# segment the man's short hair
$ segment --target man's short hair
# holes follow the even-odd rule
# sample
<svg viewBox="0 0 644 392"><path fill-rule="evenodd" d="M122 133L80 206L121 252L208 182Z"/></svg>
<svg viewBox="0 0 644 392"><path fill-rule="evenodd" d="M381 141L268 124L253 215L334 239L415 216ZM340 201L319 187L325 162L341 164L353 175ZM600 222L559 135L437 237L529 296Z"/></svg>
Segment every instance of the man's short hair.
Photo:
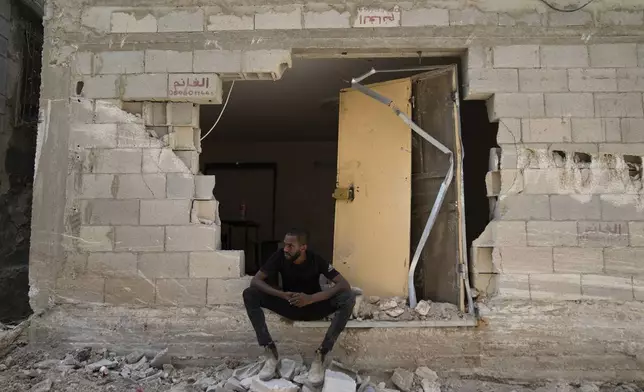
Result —
<svg viewBox="0 0 644 392"><path fill-rule="evenodd" d="M309 236L307 231L300 229L295 228L290 230L285 234L287 235L296 237L299 244L302 245L307 245Z"/></svg>

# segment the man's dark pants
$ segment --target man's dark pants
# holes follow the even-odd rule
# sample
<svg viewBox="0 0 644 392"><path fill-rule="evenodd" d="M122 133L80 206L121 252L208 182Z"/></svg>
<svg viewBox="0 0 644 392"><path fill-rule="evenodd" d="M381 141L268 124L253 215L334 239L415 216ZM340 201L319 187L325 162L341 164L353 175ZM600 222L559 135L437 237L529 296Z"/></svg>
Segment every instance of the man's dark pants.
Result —
<svg viewBox="0 0 644 392"><path fill-rule="evenodd" d="M351 291L342 292L327 300L311 304L300 308L290 304L287 300L269 295L254 287L249 287L243 291L243 297L248 316L256 333L259 345L266 346L274 342L273 341L266 324L263 308L268 309L288 319L296 321L309 321L322 319L330 314L334 314L333 319L320 348L325 354L331 350L340 334L344 329L352 313L355 303L355 294Z"/></svg>

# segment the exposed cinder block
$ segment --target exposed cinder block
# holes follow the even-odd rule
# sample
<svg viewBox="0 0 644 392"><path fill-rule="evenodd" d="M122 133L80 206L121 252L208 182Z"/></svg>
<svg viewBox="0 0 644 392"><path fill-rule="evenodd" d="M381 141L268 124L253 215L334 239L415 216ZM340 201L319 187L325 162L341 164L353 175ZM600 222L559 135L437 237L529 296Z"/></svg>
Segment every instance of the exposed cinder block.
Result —
<svg viewBox="0 0 644 392"><path fill-rule="evenodd" d="M205 30L204 29L205 18L203 9L197 9L193 11L172 11L163 16L159 17L158 24L158 32L196 32Z"/></svg>
<svg viewBox="0 0 644 392"><path fill-rule="evenodd" d="M302 11L300 7L296 6L292 10L285 12L268 11L263 13L259 13L255 15L255 29L258 30L272 29L277 30L302 29Z"/></svg>
<svg viewBox="0 0 644 392"><path fill-rule="evenodd" d="M528 246L578 246L577 222L571 221L527 221L527 242Z"/></svg>
<svg viewBox="0 0 644 392"><path fill-rule="evenodd" d="M509 194L520 193L523 188L523 176L521 171L507 169L505 170L488 172L486 175L486 187L488 196L492 196Z"/></svg>
<svg viewBox="0 0 644 392"><path fill-rule="evenodd" d="M633 284L634 296L635 300L640 301L644 301L644 280L637 279L633 278Z"/></svg>
<svg viewBox="0 0 644 392"><path fill-rule="evenodd" d="M608 221L644 221L644 205L638 195L608 194L600 196L602 212L602 219Z"/></svg>
<svg viewBox="0 0 644 392"><path fill-rule="evenodd" d="M632 278L616 277L601 275L596 275L584 274L581 279L582 285L583 296L586 297L601 299L608 299L624 301L632 301L634 298Z"/></svg>
<svg viewBox="0 0 644 392"><path fill-rule="evenodd" d="M172 173L167 175L167 197L170 199L192 199L194 196L194 177L192 174L184 173Z"/></svg>
<svg viewBox="0 0 644 392"><path fill-rule="evenodd" d="M145 50L145 72L148 73L184 72L192 72L193 62L193 52L182 52L170 50Z"/></svg>
<svg viewBox="0 0 644 392"><path fill-rule="evenodd" d="M244 251L225 251L221 250L212 252L191 252L189 260L189 272L191 278L241 278L244 274Z"/></svg>
<svg viewBox="0 0 644 392"><path fill-rule="evenodd" d="M191 216L191 223L214 224L212 223L219 224L218 209L218 201L214 200L194 200L192 205Z"/></svg>
<svg viewBox="0 0 644 392"><path fill-rule="evenodd" d="M546 116L551 117L594 117L594 101L592 93L557 93L555 94L545 94Z"/></svg>
<svg viewBox="0 0 644 392"><path fill-rule="evenodd" d="M563 92L568 91L568 78L567 71L563 69L519 69L519 81L520 91L525 92Z"/></svg>
<svg viewBox="0 0 644 392"><path fill-rule="evenodd" d="M85 276L72 279L65 278L56 280L56 303L82 303L87 304L104 302L104 295L105 279L96 277L83 277Z"/></svg>
<svg viewBox="0 0 644 392"><path fill-rule="evenodd" d="M191 200L141 200L141 214L140 225L181 225L190 223Z"/></svg>
<svg viewBox="0 0 644 392"><path fill-rule="evenodd" d="M92 73L92 62L93 54L90 52L75 52L72 58L71 68L74 74L81 75L88 75Z"/></svg>
<svg viewBox="0 0 644 392"><path fill-rule="evenodd" d="M593 19L593 15L589 12L581 10L574 12L548 12L548 25L552 27L559 27L582 26L592 26L594 23Z"/></svg>
<svg viewBox="0 0 644 392"><path fill-rule="evenodd" d="M165 190L166 186L166 180L164 174L128 174L117 176L116 182L114 184L113 189L116 193L116 197L120 199L158 199L165 198L166 194Z"/></svg>
<svg viewBox="0 0 644 392"><path fill-rule="evenodd" d="M554 271L557 273L600 273L603 271L603 250L599 248L567 247L556 247L553 249Z"/></svg>
<svg viewBox="0 0 644 392"><path fill-rule="evenodd" d="M242 52L242 72L245 79L256 79L277 80L281 78L284 71L292 66L291 52L288 50L255 50Z"/></svg>
<svg viewBox="0 0 644 392"><path fill-rule="evenodd" d="M582 45L543 45L540 52L541 58L541 66L545 68L583 68L589 66L589 56L587 47Z"/></svg>
<svg viewBox="0 0 644 392"><path fill-rule="evenodd" d="M199 170L199 153L196 151L175 151L176 156L181 160L192 174L197 174Z"/></svg>
<svg viewBox="0 0 644 392"><path fill-rule="evenodd" d="M199 127L199 105L191 103L172 102L167 104L167 122L169 125Z"/></svg>
<svg viewBox="0 0 644 392"><path fill-rule="evenodd" d="M96 199L94 200L82 200L81 214L85 224L96 225L135 225L139 223L138 215L139 211L139 200L120 200Z"/></svg>
<svg viewBox="0 0 644 392"><path fill-rule="evenodd" d="M77 242L79 249L90 252L106 251L110 251L113 249L114 233L113 228L109 226L81 226L79 238Z"/></svg>
<svg viewBox="0 0 644 392"><path fill-rule="evenodd" d="M131 100L162 100L168 97L168 74L143 74L141 75L126 75L124 78L124 89L123 98Z"/></svg>
<svg viewBox="0 0 644 392"><path fill-rule="evenodd" d="M644 247L644 222L629 222L629 236L630 240L629 244L633 247Z"/></svg>
<svg viewBox="0 0 644 392"><path fill-rule="evenodd" d="M143 173L191 173L183 161L170 149L164 148L162 149L147 149L143 150Z"/></svg>
<svg viewBox="0 0 644 392"><path fill-rule="evenodd" d="M166 229L166 251L212 251L220 248L221 233L219 227L215 225L191 225L189 226L168 226Z"/></svg>
<svg viewBox="0 0 644 392"><path fill-rule="evenodd" d="M547 25L547 15L536 11L532 12L515 12L501 13L499 16L499 26L525 26L538 27Z"/></svg>
<svg viewBox="0 0 644 392"><path fill-rule="evenodd" d="M177 306L202 306L206 304L206 295L207 279L158 279L156 282L156 303L160 305Z"/></svg>
<svg viewBox="0 0 644 392"><path fill-rule="evenodd" d="M117 124L74 124L71 129L70 136L70 143L77 148L115 148L117 145Z"/></svg>
<svg viewBox="0 0 644 392"><path fill-rule="evenodd" d="M495 68L537 68L540 66L539 47L538 45L512 45L510 46L498 46L493 48L493 60Z"/></svg>
<svg viewBox="0 0 644 392"><path fill-rule="evenodd" d="M120 88L119 75L99 75L95 76L85 76L82 80L84 86L80 95L84 97L93 99L104 98L110 99L119 97L120 93L119 88ZM73 95L77 95L74 90Z"/></svg>
<svg viewBox="0 0 644 392"><path fill-rule="evenodd" d="M521 121L517 118L500 118L499 121L497 137L497 143L502 144L504 143L513 144L519 143L522 139Z"/></svg>
<svg viewBox="0 0 644 392"><path fill-rule="evenodd" d="M550 219L550 210L549 197L546 195L529 195L522 194L518 195L504 195L500 196L497 205L498 219L505 220L546 220Z"/></svg>
<svg viewBox="0 0 644 392"><path fill-rule="evenodd" d="M142 153L140 149L109 149L107 150L93 150L88 156L85 169L94 173L141 173Z"/></svg>
<svg viewBox="0 0 644 392"><path fill-rule="evenodd" d="M515 69L498 69L477 68L468 70L466 78L466 95L468 99L484 99L490 97L493 93L514 92L518 92L518 71Z"/></svg>
<svg viewBox="0 0 644 392"><path fill-rule="evenodd" d="M524 247L527 245L526 234L526 221L491 221L486 227L483 233L473 242L473 246L482 247L507 246L520 247Z"/></svg>
<svg viewBox="0 0 644 392"><path fill-rule="evenodd" d="M599 24L604 25L631 26L641 26L644 22L644 12L636 10L605 10L607 11L600 12L598 16L598 20Z"/></svg>
<svg viewBox="0 0 644 392"><path fill-rule="evenodd" d="M209 22L207 26L207 31L225 31L254 30L254 16L244 15L239 16L235 15L218 14L216 15L209 15L208 18Z"/></svg>
<svg viewBox="0 0 644 392"><path fill-rule="evenodd" d="M340 13L339 11L333 9L326 11L319 12L311 11L304 13L304 28L309 29L338 28L350 28L350 18L351 14L347 12ZM421 12L421 10L417 10L415 11Z"/></svg>
<svg viewBox="0 0 644 392"><path fill-rule="evenodd" d="M550 201L551 215L553 220L597 220L601 219L600 201L599 196L583 195L550 195Z"/></svg>
<svg viewBox="0 0 644 392"><path fill-rule="evenodd" d="M617 142L621 141L621 123L619 119L615 118L603 118L602 121L602 127L604 132L605 138L607 142Z"/></svg>
<svg viewBox="0 0 644 392"><path fill-rule="evenodd" d="M465 58L465 63L468 70L474 68L493 68L493 61L492 48L488 47L478 46L470 46L467 51Z"/></svg>
<svg viewBox="0 0 644 392"><path fill-rule="evenodd" d="M147 126L163 126L168 124L167 119L167 104L164 102L144 102L142 107L144 124Z"/></svg>
<svg viewBox="0 0 644 392"><path fill-rule="evenodd" d="M142 14L138 12L136 13L118 12L113 12L111 16L111 33L152 33L157 32L157 19L152 13L148 13L140 18L136 17Z"/></svg>
<svg viewBox="0 0 644 392"><path fill-rule="evenodd" d="M154 282L145 279L129 278L108 278L105 282L105 302L114 305L122 305L126 304L139 305L149 305L154 303L155 291Z"/></svg>
<svg viewBox="0 0 644 392"><path fill-rule="evenodd" d="M610 275L619 276L633 276L641 278L644 277L644 248L630 247L625 248L607 248L604 250L605 268L605 272Z"/></svg>
<svg viewBox="0 0 644 392"><path fill-rule="evenodd" d="M529 274L502 274L498 276L498 297L502 298L525 299L530 299L530 295Z"/></svg>
<svg viewBox="0 0 644 392"><path fill-rule="evenodd" d="M617 80L617 85L618 91L623 92L644 92L644 68L624 68L616 70Z"/></svg>
<svg viewBox="0 0 644 392"><path fill-rule="evenodd" d="M589 46L590 60L590 65L593 67L608 67L612 68L621 67L637 67L637 51L636 44L616 44L598 44Z"/></svg>
<svg viewBox="0 0 644 392"><path fill-rule="evenodd" d="M195 198L201 200L210 200L214 198L213 191L216 183L216 179L214 175L198 175L194 177L195 191Z"/></svg>
<svg viewBox="0 0 644 392"><path fill-rule="evenodd" d="M543 119L522 119L522 133L523 141L528 143L567 142L571 141L572 135L572 128L570 119L564 118L547 118Z"/></svg>
<svg viewBox="0 0 644 392"><path fill-rule="evenodd" d="M572 141L576 143L596 143L606 141L602 119L596 118L572 118Z"/></svg>
<svg viewBox="0 0 644 392"><path fill-rule="evenodd" d="M472 7L467 7L462 9L454 9L449 11L450 21L450 25L455 26L471 25L488 26L498 26L499 16L496 12L484 12Z"/></svg>
<svg viewBox="0 0 644 392"><path fill-rule="evenodd" d="M553 251L551 247L504 247L500 247L500 263L503 273L551 273L553 270L553 258L552 253Z"/></svg>
<svg viewBox="0 0 644 392"><path fill-rule="evenodd" d="M621 120L622 138L623 143L644 143L644 118L625 118Z"/></svg>
<svg viewBox="0 0 644 392"><path fill-rule="evenodd" d="M568 69L568 80L570 91L577 92L613 92L617 91L617 71L611 68L603 69L591 69L577 68L577 69Z"/></svg>
<svg viewBox="0 0 644 392"><path fill-rule="evenodd" d="M555 300L559 301L566 300L576 300L581 298L581 278L579 274L530 274L530 291L532 300Z"/></svg>
<svg viewBox="0 0 644 392"><path fill-rule="evenodd" d="M81 15L81 25L89 28L97 32L104 33L109 33L111 26L111 16L112 12L116 10L115 7L89 7L84 9Z"/></svg>
<svg viewBox="0 0 644 392"><path fill-rule="evenodd" d="M245 277L237 279L208 279L207 305L239 305L243 303L243 299L242 296L243 290L249 287L251 277Z"/></svg>
<svg viewBox="0 0 644 392"><path fill-rule="evenodd" d="M599 93L595 95L596 116L604 117L644 117L642 94L634 93Z"/></svg>
<svg viewBox="0 0 644 392"><path fill-rule="evenodd" d="M608 143L604 144L599 144L599 153L609 153L614 154L629 155L644 156L644 143L627 143L629 144L621 143Z"/></svg>
<svg viewBox="0 0 644 392"><path fill-rule="evenodd" d="M94 72L97 74L129 74L144 73L144 51L111 51L109 52L102 52L95 55L94 62Z"/></svg>
<svg viewBox="0 0 644 392"><path fill-rule="evenodd" d="M579 221L578 226L579 238L580 246L585 247L617 247L628 246L629 242L628 229L628 225L624 222L589 221Z"/></svg>
<svg viewBox="0 0 644 392"><path fill-rule="evenodd" d="M92 199L95 198L113 198L114 194L113 189L114 175L108 174L81 174L81 189L79 195L80 198Z"/></svg>
<svg viewBox="0 0 644 392"><path fill-rule="evenodd" d="M501 118L518 118L523 117L532 118L545 116L544 98L543 94L504 93L503 93L497 93L487 100L488 118L492 121L497 121Z"/></svg>
<svg viewBox="0 0 644 392"><path fill-rule="evenodd" d="M115 251L142 252L161 252L164 248L164 238L165 236L164 227L123 226L117 226L115 229Z"/></svg>
<svg viewBox="0 0 644 392"><path fill-rule="evenodd" d="M195 50L194 55L194 61L193 68L194 72L214 72L226 75L241 75L242 61L242 52L237 50L233 51L227 50Z"/></svg>
<svg viewBox="0 0 644 392"><path fill-rule="evenodd" d="M531 194L552 194L571 193L573 188L564 181L568 178L564 168L554 168L552 169L525 169L523 173L524 187L524 192Z"/></svg>
<svg viewBox="0 0 644 392"><path fill-rule="evenodd" d="M100 252L102 253L91 253L88 258L87 273L90 275L95 275L105 277L131 277L136 276L137 270L136 264L137 262L137 257L135 254L122 252L118 253L114 253L110 252L106 253Z"/></svg>
<svg viewBox="0 0 644 392"><path fill-rule="evenodd" d="M186 151L196 151L197 147L195 144L195 135L196 129L190 126L174 126L170 128L172 132L174 137L173 150Z"/></svg>
<svg viewBox="0 0 644 392"><path fill-rule="evenodd" d="M496 251L497 253L500 252L500 248L484 247L471 247L471 263L473 267L473 273L477 274L488 273L500 273L500 265L494 263L493 253ZM497 261L500 260L500 257L496 257Z"/></svg>
<svg viewBox="0 0 644 392"><path fill-rule="evenodd" d="M173 253L165 252L163 253L146 253L139 256L138 268L140 273L145 279L149 280L157 278L188 278L188 253Z"/></svg>

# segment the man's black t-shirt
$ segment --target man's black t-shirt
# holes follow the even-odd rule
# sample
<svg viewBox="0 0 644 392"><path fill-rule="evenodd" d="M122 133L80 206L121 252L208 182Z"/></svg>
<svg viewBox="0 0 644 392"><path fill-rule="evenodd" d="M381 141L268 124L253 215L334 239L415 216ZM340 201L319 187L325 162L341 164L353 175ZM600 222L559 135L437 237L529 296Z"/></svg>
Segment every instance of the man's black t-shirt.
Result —
<svg viewBox="0 0 644 392"><path fill-rule="evenodd" d="M275 277L277 273L281 274L282 280L282 289L287 292L313 294L321 291L319 280L321 274L332 280L340 274L333 267L333 266L321 257L310 251L306 250L306 260L300 264L295 264L294 262L286 260L283 250L279 250L273 254L260 269L271 278Z"/></svg>

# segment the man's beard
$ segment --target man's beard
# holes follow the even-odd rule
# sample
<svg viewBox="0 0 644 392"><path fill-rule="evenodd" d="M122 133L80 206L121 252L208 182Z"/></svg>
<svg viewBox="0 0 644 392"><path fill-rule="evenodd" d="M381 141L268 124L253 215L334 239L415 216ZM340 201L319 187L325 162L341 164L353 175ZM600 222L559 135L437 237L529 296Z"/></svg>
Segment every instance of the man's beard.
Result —
<svg viewBox="0 0 644 392"><path fill-rule="evenodd" d="M301 252L299 251L292 255L286 252L285 253L285 257L288 261L292 261L297 259L300 256Z"/></svg>

